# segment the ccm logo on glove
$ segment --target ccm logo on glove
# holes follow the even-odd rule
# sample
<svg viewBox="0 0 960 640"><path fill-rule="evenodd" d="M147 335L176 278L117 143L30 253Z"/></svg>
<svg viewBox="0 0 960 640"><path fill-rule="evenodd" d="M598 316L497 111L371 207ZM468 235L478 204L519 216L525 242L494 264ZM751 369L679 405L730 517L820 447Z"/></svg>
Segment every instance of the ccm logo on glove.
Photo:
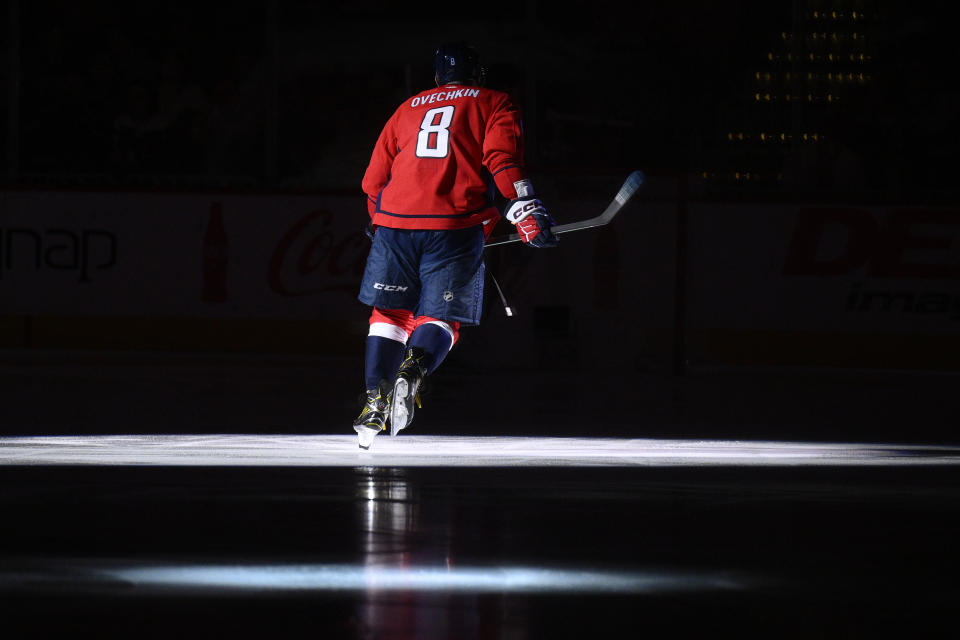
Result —
<svg viewBox="0 0 960 640"><path fill-rule="evenodd" d="M516 200L512 201L509 206L505 216L509 222L515 224L525 218L539 209L546 213L544 208L540 200L535 198Z"/></svg>
<svg viewBox="0 0 960 640"><path fill-rule="evenodd" d="M551 228L555 223L551 216L546 211L539 199L531 197L526 197L513 200L509 203L505 215L508 221L514 224L523 242L529 246L540 248L555 247L558 243L556 236L551 232Z"/></svg>

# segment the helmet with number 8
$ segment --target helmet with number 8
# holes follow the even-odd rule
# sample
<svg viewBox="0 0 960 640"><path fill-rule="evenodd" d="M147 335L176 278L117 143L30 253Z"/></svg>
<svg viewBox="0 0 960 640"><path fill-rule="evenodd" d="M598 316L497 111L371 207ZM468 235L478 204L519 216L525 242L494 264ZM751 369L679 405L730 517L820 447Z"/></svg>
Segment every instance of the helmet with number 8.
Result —
<svg viewBox="0 0 960 640"><path fill-rule="evenodd" d="M486 71L480 64L478 51L472 46L463 42L441 44L436 50L434 66L435 70L435 79L437 86L454 82L463 82L482 86L485 79Z"/></svg>

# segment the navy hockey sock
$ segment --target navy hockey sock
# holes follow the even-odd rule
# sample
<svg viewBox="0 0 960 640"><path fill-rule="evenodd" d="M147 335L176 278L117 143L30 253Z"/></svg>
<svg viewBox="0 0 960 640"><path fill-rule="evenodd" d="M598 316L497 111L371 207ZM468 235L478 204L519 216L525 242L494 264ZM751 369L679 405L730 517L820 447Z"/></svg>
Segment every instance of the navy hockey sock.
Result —
<svg viewBox="0 0 960 640"><path fill-rule="evenodd" d="M452 346L452 338L449 332L437 325L428 323L420 326L412 334L408 344L409 347L419 347L426 352L421 362L421 366L426 370L427 374L432 373L442 362Z"/></svg>
<svg viewBox="0 0 960 640"><path fill-rule="evenodd" d="M397 371L404 357L406 344L389 338L368 335L366 340L365 363L365 379L366 389L373 389L377 387L381 380L385 380L392 385Z"/></svg>

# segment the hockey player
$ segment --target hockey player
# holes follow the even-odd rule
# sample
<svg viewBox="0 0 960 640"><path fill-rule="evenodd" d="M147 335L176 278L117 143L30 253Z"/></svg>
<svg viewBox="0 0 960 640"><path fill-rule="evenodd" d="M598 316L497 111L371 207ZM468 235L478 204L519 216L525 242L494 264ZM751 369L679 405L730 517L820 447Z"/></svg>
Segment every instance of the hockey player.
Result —
<svg viewBox="0 0 960 640"><path fill-rule="evenodd" d="M522 124L519 110L507 94L483 87L485 72L473 47L464 43L443 44L435 51L435 87L417 94L399 106L382 130L361 184L368 199L372 245L365 268L358 300L373 307L365 348L365 404L354 424L361 448L367 449L389 422L392 436L410 425L423 379L437 369L458 338L461 326L479 324L484 286L483 246L501 214L492 204L490 178L508 203L503 214L528 246L539 248L557 246L557 240L550 230L554 222L535 195L524 169Z"/></svg>

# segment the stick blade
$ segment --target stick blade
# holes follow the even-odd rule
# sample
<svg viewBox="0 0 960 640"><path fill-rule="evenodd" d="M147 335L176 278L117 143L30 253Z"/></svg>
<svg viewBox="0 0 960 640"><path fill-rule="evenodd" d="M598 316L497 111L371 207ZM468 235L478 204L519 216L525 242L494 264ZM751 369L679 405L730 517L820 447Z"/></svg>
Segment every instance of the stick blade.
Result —
<svg viewBox="0 0 960 640"><path fill-rule="evenodd" d="M646 176L642 171L636 170L630 173L618 192L604 211L598 216L584 220L555 226L552 229L555 234L559 234L606 225L615 217L620 210L646 182ZM511 235L492 239L486 243L486 247L498 246L521 241L518 234Z"/></svg>
<svg viewBox="0 0 960 640"><path fill-rule="evenodd" d="M641 170L636 170L629 175L615 197L615 200L622 206L645 184L646 180L645 174Z"/></svg>

